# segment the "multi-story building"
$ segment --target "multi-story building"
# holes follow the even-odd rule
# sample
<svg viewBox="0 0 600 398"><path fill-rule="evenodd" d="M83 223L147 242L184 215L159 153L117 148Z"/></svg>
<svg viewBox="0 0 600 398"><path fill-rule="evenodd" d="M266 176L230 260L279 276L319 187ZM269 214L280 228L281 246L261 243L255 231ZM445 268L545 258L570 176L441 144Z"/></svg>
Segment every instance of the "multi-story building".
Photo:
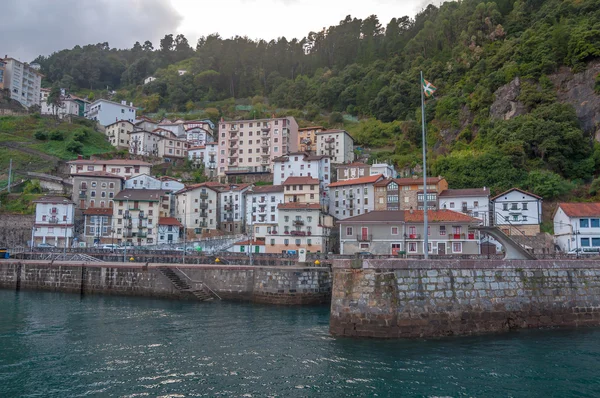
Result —
<svg viewBox="0 0 600 398"><path fill-rule="evenodd" d="M166 137L163 136L158 142L158 156L163 159L168 160L184 159L188 157L188 149L189 143L184 139L178 139Z"/></svg>
<svg viewBox="0 0 600 398"><path fill-rule="evenodd" d="M540 225L542 221L542 198L536 195L517 188L513 188L492 198L493 208L493 212L492 219L495 225L508 235L523 235L532 236L540 233Z"/></svg>
<svg viewBox="0 0 600 398"><path fill-rule="evenodd" d="M305 152L296 152L273 159L273 185L281 185L290 177L301 177L306 176L315 178L319 180L321 190L326 190L331 180L331 165L330 158L325 155L311 155Z"/></svg>
<svg viewBox="0 0 600 398"><path fill-rule="evenodd" d="M173 217L160 217L158 224L158 244L175 244L179 243L180 239L180 233L182 233L183 227L181 223L177 219Z"/></svg>
<svg viewBox="0 0 600 398"><path fill-rule="evenodd" d="M169 177L154 177L147 174L142 174L132 177L128 178L125 182L125 189L150 189L163 190L167 191L176 192L180 190L185 188L185 184L184 184L177 180Z"/></svg>
<svg viewBox="0 0 600 398"><path fill-rule="evenodd" d="M366 213L340 221L340 254L347 255L362 252L369 252L376 255L397 255L403 252L408 255L424 255L424 212L419 210L386 210ZM428 211L428 253L434 255L447 255L480 254L479 237L478 231L470 229L472 225L480 222L471 217L451 210Z"/></svg>
<svg viewBox="0 0 600 398"><path fill-rule="evenodd" d="M367 164L360 162L353 162L349 164L341 165L337 166L337 181L342 181L360 178L371 175L370 170L371 166Z"/></svg>
<svg viewBox="0 0 600 398"><path fill-rule="evenodd" d="M66 94L65 90L61 88L61 101L60 106L56 106L47 102L48 96L49 98L50 89L46 89L42 88L40 91L40 101L41 109L40 113L43 115L54 115L61 119L67 116L82 116L85 114L85 110L88 103L87 101L70 94Z"/></svg>
<svg viewBox="0 0 600 398"><path fill-rule="evenodd" d="M36 246L42 243L60 247L71 247L74 234L74 217L75 203L65 197L46 196L33 201L36 205L36 211L33 235L33 242Z"/></svg>
<svg viewBox="0 0 600 398"><path fill-rule="evenodd" d="M188 157L196 166L203 165L205 173L208 177L212 178L217 176L218 154L219 152L218 147L218 143L214 142L210 142L203 146L192 147L188 149Z"/></svg>
<svg viewBox="0 0 600 398"><path fill-rule="evenodd" d="M142 130L135 130L130 133L129 143L130 141L129 149L129 153L136 155L159 157L159 141L164 137L157 132L153 132ZM170 138L174 138L171 134Z"/></svg>
<svg viewBox="0 0 600 398"><path fill-rule="evenodd" d="M186 129L186 139L190 146L204 146L209 142L213 142L213 136L209 131L204 128L198 126L194 126Z"/></svg>
<svg viewBox="0 0 600 398"><path fill-rule="evenodd" d="M125 100L119 103L104 99L100 99L93 102L89 107L89 109L86 114L86 118L96 121L103 126L106 126L121 120L126 120L133 123L136 119L136 109L130 101L129 106Z"/></svg>
<svg viewBox="0 0 600 398"><path fill-rule="evenodd" d="M132 122L125 120L121 120L105 126L105 134L111 144L115 147L120 150L126 149L129 150L130 146L130 135L134 130L135 126Z"/></svg>
<svg viewBox="0 0 600 398"><path fill-rule="evenodd" d="M344 130L327 130L316 133L317 137L316 152L317 155L327 155L331 157L333 163L339 164L350 163L354 160L354 141L350 134Z"/></svg>
<svg viewBox="0 0 600 398"><path fill-rule="evenodd" d="M333 215L336 219L344 219L369 212L375 210L375 184L383 179L383 175L373 175L354 179L339 181L329 185L329 214Z"/></svg>
<svg viewBox="0 0 600 398"><path fill-rule="evenodd" d="M218 175L224 176L226 172L271 172L272 159L288 153L292 141L296 139L298 132L298 125L293 117L252 120L221 121L218 136L216 140L219 144L219 156Z"/></svg>
<svg viewBox="0 0 600 398"><path fill-rule="evenodd" d="M370 167L370 175L374 175L381 174L386 178L394 178L398 177L398 174L393 165L391 165L387 163L373 163Z"/></svg>
<svg viewBox="0 0 600 398"><path fill-rule="evenodd" d="M561 251L566 252L572 251L579 252L592 252L596 253L600 252L600 203L559 203L554 213L554 241Z"/></svg>
<svg viewBox="0 0 600 398"><path fill-rule="evenodd" d="M490 226L490 208L489 203L490 192L488 188L461 189L447 189L438 194L439 205L439 209L447 209L465 214L480 220L486 226Z"/></svg>
<svg viewBox="0 0 600 398"><path fill-rule="evenodd" d="M423 183L423 179L419 177L413 178L399 178L383 180L375 184L375 210L424 210ZM448 189L448 184L444 177L428 177L427 180L427 208L430 210L438 209L438 195L442 192Z"/></svg>
<svg viewBox="0 0 600 398"><path fill-rule="evenodd" d="M220 190L226 188L225 186L215 182L206 182L200 184L190 185L181 190L176 192L175 203L175 215L179 222L183 224L187 237L191 240L218 229L220 217L219 194Z"/></svg>
<svg viewBox="0 0 600 398"><path fill-rule="evenodd" d="M112 227L112 222L113 208L88 208L83 211L84 219L84 226L83 239L88 247L93 245L114 244L114 231Z"/></svg>
<svg viewBox="0 0 600 398"><path fill-rule="evenodd" d="M274 229L275 231L278 224L278 213L277 205L284 202L284 185L270 185L268 186L255 186L246 192L246 225L251 229L251 233L254 239L263 239L269 236Z"/></svg>
<svg viewBox="0 0 600 398"><path fill-rule="evenodd" d="M160 122L158 126L159 129L167 130L174 134L172 135L177 138L185 138L186 136L186 132L183 123L164 122L164 123Z"/></svg>
<svg viewBox="0 0 600 398"><path fill-rule="evenodd" d="M158 239L158 222L160 217L171 217L171 200L169 191L146 189L128 189L122 191L114 197L115 205L113 208L113 215L115 232L115 236L118 244L123 244L136 246L153 245L157 243Z"/></svg>
<svg viewBox="0 0 600 398"><path fill-rule="evenodd" d="M94 171L92 172L84 172L76 174L72 174L73 188L72 199L77 205L78 210L84 210L90 208L110 208L114 207L114 198L123 188L123 183L124 177L102 171Z"/></svg>
<svg viewBox="0 0 600 398"><path fill-rule="evenodd" d="M220 221L219 226L220 230L231 233L241 233L245 232L245 222L246 210L245 193L253 186L249 184L231 184L221 188L220 187L219 198Z"/></svg>
<svg viewBox="0 0 600 398"><path fill-rule="evenodd" d="M284 202L287 203L291 202L308 203L312 203L321 205L321 201L319 185L321 183L316 178L307 176L305 177L293 176L288 178L283 182L284 190Z"/></svg>
<svg viewBox="0 0 600 398"><path fill-rule="evenodd" d="M159 124L155 122L148 118L144 116L141 116L138 120L134 122L135 128L137 130L149 131L153 131L157 129Z"/></svg>
<svg viewBox="0 0 600 398"><path fill-rule="evenodd" d="M17 100L23 105L29 108L34 105L40 105L40 95L42 74L35 68L26 63L21 62L13 58L7 57L1 60L3 65L2 70L3 79L2 80L3 88L9 90L11 99Z"/></svg>
<svg viewBox="0 0 600 398"><path fill-rule="evenodd" d="M290 152L316 152L317 140L317 133L323 131L323 126L312 126L314 127L298 128L298 136L296 140L290 146Z"/></svg>
<svg viewBox="0 0 600 398"><path fill-rule="evenodd" d="M6 80L6 61L5 63L3 59L0 59L0 90L4 90L2 89L8 88ZM6 87L5 86L6 83Z"/></svg>
<svg viewBox="0 0 600 398"><path fill-rule="evenodd" d="M66 162L70 167L70 174L79 174L87 172L91 172L100 171L120 176L126 178L141 174L150 174L152 165L146 162L137 160L119 159L111 159L107 160L99 159L83 159L80 155L77 160Z"/></svg>

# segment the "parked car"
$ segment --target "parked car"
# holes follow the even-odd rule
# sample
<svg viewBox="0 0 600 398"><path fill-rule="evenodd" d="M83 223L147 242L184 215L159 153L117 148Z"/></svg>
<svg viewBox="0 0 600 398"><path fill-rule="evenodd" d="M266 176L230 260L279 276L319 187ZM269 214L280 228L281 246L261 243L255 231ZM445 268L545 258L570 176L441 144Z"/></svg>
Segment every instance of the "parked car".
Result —
<svg viewBox="0 0 600 398"><path fill-rule="evenodd" d="M104 245L103 245L99 248L106 250L118 250L122 249L122 247L118 245L114 244L106 244Z"/></svg>
<svg viewBox="0 0 600 398"><path fill-rule="evenodd" d="M39 248L55 248L56 246L46 243L41 243L36 246Z"/></svg>
<svg viewBox="0 0 600 398"><path fill-rule="evenodd" d="M600 255L600 248L576 248L578 249L573 249L568 252L568 254L575 255L579 254L580 255Z"/></svg>
<svg viewBox="0 0 600 398"><path fill-rule="evenodd" d="M196 252L193 246L187 246L185 249L186 253ZM182 252L184 251L184 247L177 247L173 250Z"/></svg>
<svg viewBox="0 0 600 398"><path fill-rule="evenodd" d="M362 256L372 256L372 253L367 251L361 251L363 252L358 252L355 254Z"/></svg>

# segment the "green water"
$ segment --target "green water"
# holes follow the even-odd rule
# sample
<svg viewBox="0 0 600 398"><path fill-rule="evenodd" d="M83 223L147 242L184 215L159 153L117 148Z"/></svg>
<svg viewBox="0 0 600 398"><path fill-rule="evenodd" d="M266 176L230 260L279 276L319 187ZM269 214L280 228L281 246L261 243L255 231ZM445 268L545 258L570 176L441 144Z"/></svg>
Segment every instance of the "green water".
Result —
<svg viewBox="0 0 600 398"><path fill-rule="evenodd" d="M285 308L229 303L199 303L119 297L84 296L53 293L0 291L0 397L187 397L208 396L231 397L300 397L309 396L332 397L404 397L489 396L542 397L600 397L600 329L530 331L483 337L472 337L425 341L390 341L335 339L328 335L328 307Z"/></svg>

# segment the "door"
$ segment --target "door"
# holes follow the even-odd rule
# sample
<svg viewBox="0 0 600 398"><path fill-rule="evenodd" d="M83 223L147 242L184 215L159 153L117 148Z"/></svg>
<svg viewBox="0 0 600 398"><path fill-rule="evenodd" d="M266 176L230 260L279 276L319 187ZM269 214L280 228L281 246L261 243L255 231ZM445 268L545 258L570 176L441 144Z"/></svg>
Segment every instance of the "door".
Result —
<svg viewBox="0 0 600 398"><path fill-rule="evenodd" d="M254 252L256 253L260 253L260 246L256 245L255 248Z"/></svg>
<svg viewBox="0 0 600 398"><path fill-rule="evenodd" d="M398 254L401 250L401 245L398 243L394 244L392 244L392 255L397 256Z"/></svg>
<svg viewBox="0 0 600 398"><path fill-rule="evenodd" d="M368 228L366 227L362 227L361 230L361 236L363 241L369 240L368 239Z"/></svg>
<svg viewBox="0 0 600 398"><path fill-rule="evenodd" d="M438 242L438 255L445 255L446 253L446 243L444 243Z"/></svg>

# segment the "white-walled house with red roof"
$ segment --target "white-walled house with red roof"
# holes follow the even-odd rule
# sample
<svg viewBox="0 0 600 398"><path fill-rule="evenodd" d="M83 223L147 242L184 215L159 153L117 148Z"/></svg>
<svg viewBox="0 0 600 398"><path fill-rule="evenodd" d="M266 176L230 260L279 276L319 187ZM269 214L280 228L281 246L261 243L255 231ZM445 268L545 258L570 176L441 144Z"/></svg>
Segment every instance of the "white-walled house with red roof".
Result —
<svg viewBox="0 0 600 398"><path fill-rule="evenodd" d="M126 178L141 174L150 174L152 165L150 163L138 160L122 159L83 159L80 155L77 160L67 162L70 168L70 174L78 174L88 172L97 172L99 171L117 175Z"/></svg>
<svg viewBox="0 0 600 398"><path fill-rule="evenodd" d="M542 221L542 198L532 193L527 192L518 188L513 188L509 190L497 195L491 199L493 210L493 220L495 225L508 235L514 234L532 236L537 235L540 231L540 225Z"/></svg>
<svg viewBox="0 0 600 398"><path fill-rule="evenodd" d="M43 243L59 247L72 247L74 220L75 203L66 197L50 196L46 196L33 201L36 205L36 211L33 235L33 239L36 246Z"/></svg>
<svg viewBox="0 0 600 398"><path fill-rule="evenodd" d="M157 244L176 244L180 242L180 235L182 231L183 227L181 223L177 219L173 217L160 217L158 223L158 233Z"/></svg>
<svg viewBox="0 0 600 398"><path fill-rule="evenodd" d="M596 253L600 253L600 203L559 203L554 213L553 221L554 225L554 240L556 245L564 252L575 251Z"/></svg>
<svg viewBox="0 0 600 398"><path fill-rule="evenodd" d="M329 214L340 220L370 212L375 209L375 191L374 184L384 179L382 174L335 182L329 185Z"/></svg>

